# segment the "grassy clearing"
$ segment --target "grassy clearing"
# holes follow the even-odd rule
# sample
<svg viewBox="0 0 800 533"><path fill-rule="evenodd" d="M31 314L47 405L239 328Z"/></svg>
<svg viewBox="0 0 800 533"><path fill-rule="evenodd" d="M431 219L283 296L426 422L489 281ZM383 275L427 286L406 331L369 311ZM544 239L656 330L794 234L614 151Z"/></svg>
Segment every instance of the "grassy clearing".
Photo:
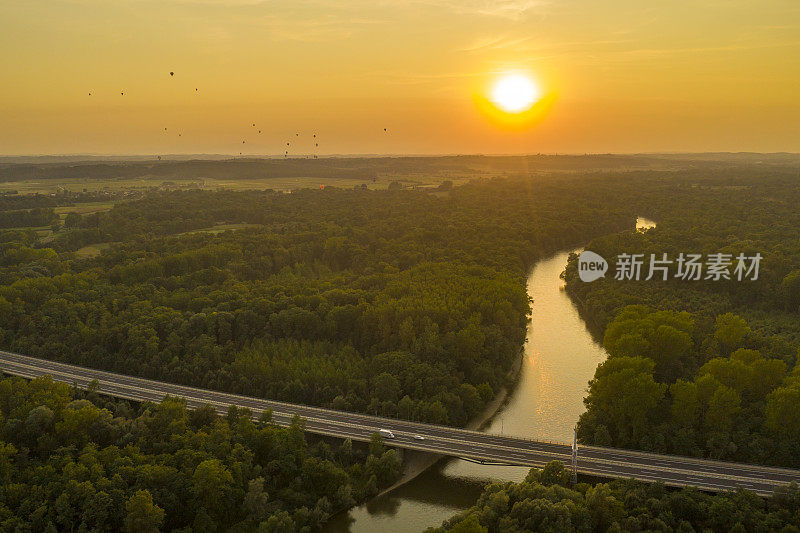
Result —
<svg viewBox="0 0 800 533"><path fill-rule="evenodd" d="M48 236L52 234L52 229L48 226L38 226L34 227L28 226L19 226L21 227L2 228L0 231L30 230L34 230L40 238Z"/></svg>
<svg viewBox="0 0 800 533"><path fill-rule="evenodd" d="M207 228L199 229L179 234L180 235L187 235L197 233L209 233L216 234L231 230L236 230L248 228L254 228L265 227L261 224L239 223L237 224L220 224Z"/></svg>
<svg viewBox="0 0 800 533"><path fill-rule="evenodd" d="M162 185L163 179L147 179L143 178L131 179L100 179L78 178L64 178L62 179L45 179L10 181L0 184L3 190L15 190L22 194L32 194L36 193L47 194L54 193L60 190L75 192L119 191L124 190L145 190ZM194 182L198 180L185 180L185 183ZM171 180L176 183L181 183L177 180Z"/></svg>
<svg viewBox="0 0 800 533"><path fill-rule="evenodd" d="M63 206L54 208L54 212L60 216L62 220L65 218L66 214L73 213L81 214L81 215L99 212L108 211L115 205L115 202L86 202L84 203L78 203L73 206Z"/></svg>
<svg viewBox="0 0 800 533"><path fill-rule="evenodd" d="M82 215L92 214L99 212L103 212L111 210L115 204L115 202L86 202L84 203L78 203L72 206L63 206L54 208L54 212L58 215L62 223L69 213L76 213Z"/></svg>
<svg viewBox="0 0 800 533"><path fill-rule="evenodd" d="M110 247L114 242L106 242L104 243L99 243L93 244L83 247L79 249L75 252L76 256L80 259L90 258L98 256L104 250Z"/></svg>

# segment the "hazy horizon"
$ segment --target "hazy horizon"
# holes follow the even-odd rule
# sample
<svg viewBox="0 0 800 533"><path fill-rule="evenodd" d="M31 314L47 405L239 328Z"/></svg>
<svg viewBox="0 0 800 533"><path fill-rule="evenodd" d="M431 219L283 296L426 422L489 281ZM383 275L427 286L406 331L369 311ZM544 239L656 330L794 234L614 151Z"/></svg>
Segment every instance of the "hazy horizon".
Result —
<svg viewBox="0 0 800 533"><path fill-rule="evenodd" d="M0 5L0 46L3 50L5 81L0 87L0 145L6 153L172 154L177 153L278 154L469 154L709 152L800 152L800 37L800 5L786 0L710 2L679 1L657 6L622 0L599 4L585 0L551 2L532 0L481 1L417 0L410 3L305 0L284 5L255 0L143 0L108 3L97 0L35 1ZM535 85L537 113L521 118L488 105L493 84L509 73L521 73Z"/></svg>
<svg viewBox="0 0 800 533"><path fill-rule="evenodd" d="M633 152L550 152L504 153L459 152L443 153L332 153L319 155L319 159L342 158L382 158L425 157L433 158L440 157L553 157L634 156L657 157L674 156L678 157L709 156L731 157L736 156L800 156L800 151L762 151L743 150L739 151L669 151ZM159 158L163 160L173 158L189 158L193 157L206 158L267 159L287 159L284 155L277 153L252 153L248 154L199 152L153 153L106 153L77 152L73 153L0 153L0 159L72 158L83 157L100 159L109 158L124 160L128 158ZM289 159L305 159L313 153L289 155Z"/></svg>

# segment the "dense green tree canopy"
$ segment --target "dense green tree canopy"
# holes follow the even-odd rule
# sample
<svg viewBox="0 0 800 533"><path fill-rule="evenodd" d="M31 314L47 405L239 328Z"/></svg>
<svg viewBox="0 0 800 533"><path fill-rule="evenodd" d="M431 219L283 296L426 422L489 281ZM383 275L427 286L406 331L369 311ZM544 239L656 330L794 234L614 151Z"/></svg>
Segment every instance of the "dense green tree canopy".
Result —
<svg viewBox="0 0 800 533"><path fill-rule="evenodd" d="M587 317L604 335L604 344L611 358L598 369L585 402L589 409L579 422L579 437L585 442L697 456L799 467L800 463L800 434L796 422L800 408L797 374L800 327L796 297L800 255L800 215L796 209L800 196L795 181L776 176L748 177L747 172L729 181L717 180L688 187L678 182L662 184L662 198L645 188L636 200L642 212L658 219L658 227L644 231L627 231L593 240L587 247L611 260L610 273L615 271L615 259L621 254L644 254L646 271L652 254L677 258L682 253L762 254L758 279L688 281L676 277L674 267L668 280L618 280L612 275L592 283L582 283L577 276L576 257L572 258L565 274L568 292L582 305ZM655 381L649 388L640 390L642 401L650 408L647 415L631 421L630 389L647 378ZM653 372L634 370L632 360L652 363ZM628 378L618 366L625 365Z"/></svg>
<svg viewBox="0 0 800 533"><path fill-rule="evenodd" d="M553 462L541 470L533 469L522 483L494 483L487 486L476 504L468 510L446 521L442 527L429 529L427 533L445 533L553 532L674 531L679 532L710 531L796 531L800 526L800 491L796 484L784 489L771 498L763 499L745 491L712 495L690 488L679 490L667 489L662 485L623 480L593 485L584 482L570 488L568 472L561 463Z"/></svg>
<svg viewBox="0 0 800 533"><path fill-rule="evenodd" d="M32 241L23 233L10 233L0 245L0 347L22 353L154 378L282 400L462 426L503 386L523 341L529 307L525 287L526 270L538 256L573 242L630 226L635 218L625 206L607 208L593 198L601 180L588 181L586 191L571 191L567 178L533 184L506 180L479 181L443 192L410 191L299 190L290 195L271 191L184 191L153 193L142 199L118 204L108 212L71 216L50 241ZM116 242L97 257L82 259L71 251L95 242ZM193 232L221 224L249 224L239 231Z"/></svg>
<svg viewBox="0 0 800 533"><path fill-rule="evenodd" d="M291 530L316 529L334 513L347 508L396 480L401 470L397 452L378 447L374 456L362 447L357 452L348 440L338 448L321 441L308 444L299 423L289 428L253 423L248 410L234 409L225 417L217 417L206 408L189 413L180 399L166 399L161 403L136 406L102 399L93 393L75 400L71 387L42 378L31 381L8 377L0 383L0 531L119 531L142 532L192 530L211 531L254 531L260 527L269 529L277 522Z"/></svg>

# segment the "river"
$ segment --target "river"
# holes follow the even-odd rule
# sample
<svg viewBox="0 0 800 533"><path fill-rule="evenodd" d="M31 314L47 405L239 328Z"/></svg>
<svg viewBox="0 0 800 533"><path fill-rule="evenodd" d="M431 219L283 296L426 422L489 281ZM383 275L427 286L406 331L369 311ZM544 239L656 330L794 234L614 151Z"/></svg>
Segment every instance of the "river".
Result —
<svg viewBox="0 0 800 533"><path fill-rule="evenodd" d="M583 403L588 381L593 377L596 366L606 358L605 351L592 337L573 303L564 291L560 275L566 265L569 252L562 252L536 263L527 281L527 292L533 300L531 320L528 325L522 365L518 381L507 401L483 431L544 440L572 443L574 425L584 409ZM402 532L420 532L429 527L440 525L444 520L473 505L488 481L521 481L528 472L529 468L480 465L457 459L446 459L403 486L334 518L324 530L333 533L355 533L383 531ZM638 218L636 227L641 230L656 226L650 219Z"/></svg>

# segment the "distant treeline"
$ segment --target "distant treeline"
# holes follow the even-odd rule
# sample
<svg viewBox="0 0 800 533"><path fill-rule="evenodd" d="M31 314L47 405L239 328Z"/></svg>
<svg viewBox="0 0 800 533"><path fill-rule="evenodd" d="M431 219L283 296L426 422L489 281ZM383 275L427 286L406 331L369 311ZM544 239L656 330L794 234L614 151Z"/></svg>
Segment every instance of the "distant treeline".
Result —
<svg viewBox="0 0 800 533"><path fill-rule="evenodd" d="M38 193L30 194L6 194L0 195L0 211L15 211L27 209L68 206L83 202L91 202L108 201L121 194L116 192L94 191L92 192L63 192L56 194L42 194Z"/></svg>
<svg viewBox="0 0 800 533"><path fill-rule="evenodd" d="M4 211L28 209L37 208L64 206L67 201L53 196L38 194L8 194L6 195L0 195L0 211Z"/></svg>
<svg viewBox="0 0 800 533"><path fill-rule="evenodd" d="M50 225L59 218L52 208L33 208L35 209L11 211L0 211L0 228L34 227Z"/></svg>
<svg viewBox="0 0 800 533"><path fill-rule="evenodd" d="M395 174L403 176L455 175L464 177L490 174L529 175L555 171L597 171L658 169L707 170L739 168L743 165L749 165L754 169L780 166L788 168L796 175L796 166L800 158L789 154L768 155L750 154L735 157L729 154L708 155L700 159L692 159L685 156L627 155L600 154L588 155L473 156L387 157L354 157L310 159L299 157L285 159L243 158L220 160L199 159L184 161L94 161L59 163L40 163L0 164L0 181L13 181L33 179L124 179L148 177L167 179L195 179L199 178L240 179L283 177L303 177L369 179L378 175L385 176Z"/></svg>

